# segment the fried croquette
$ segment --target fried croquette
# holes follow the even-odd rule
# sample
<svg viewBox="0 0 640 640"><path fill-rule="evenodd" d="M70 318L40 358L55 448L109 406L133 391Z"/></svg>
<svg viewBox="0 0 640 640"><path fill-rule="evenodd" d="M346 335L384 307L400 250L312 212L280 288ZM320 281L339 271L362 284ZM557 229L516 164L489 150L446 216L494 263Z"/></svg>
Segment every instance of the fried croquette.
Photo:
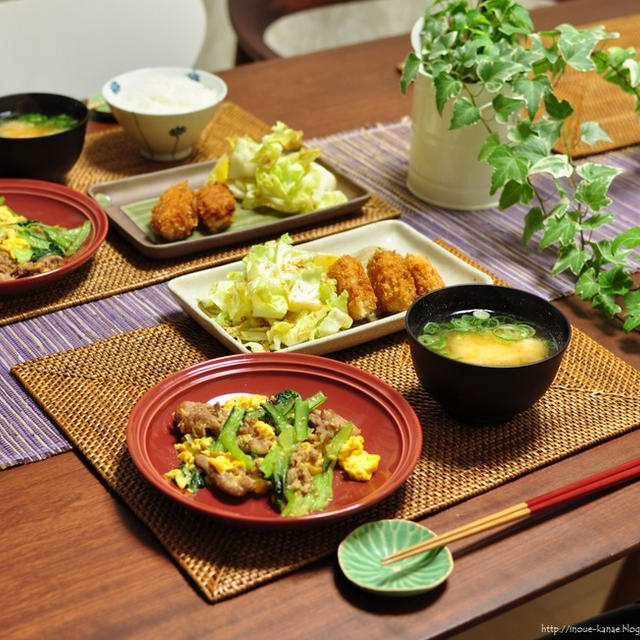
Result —
<svg viewBox="0 0 640 640"><path fill-rule="evenodd" d="M435 289L442 288L446 285L441 276L435 267L429 259L423 256L408 253L405 257L405 262L414 281L416 289L417 295L420 296Z"/></svg>
<svg viewBox="0 0 640 640"><path fill-rule="evenodd" d="M236 201L231 191L225 184L218 182L214 182L204 186L196 191L196 208L199 218L211 233L216 233L229 227L234 219L236 206Z"/></svg>
<svg viewBox="0 0 640 640"><path fill-rule="evenodd" d="M194 191L189 186L187 180L173 185L163 192L158 201L151 211L150 226L157 235L169 241L181 240L189 236L198 224L198 217L196 213Z"/></svg>
<svg viewBox="0 0 640 640"><path fill-rule="evenodd" d="M327 272L328 277L336 280L338 294L345 290L348 294L348 313L355 320L362 320L376 311L377 305L377 299L363 266L359 261L349 255L343 255L330 266Z"/></svg>
<svg viewBox="0 0 640 640"><path fill-rule="evenodd" d="M383 312L392 313L403 311L407 309L417 296L416 288L410 272L402 256L394 251L378 248L368 262L367 267L367 272L377 299L379 310Z"/></svg>

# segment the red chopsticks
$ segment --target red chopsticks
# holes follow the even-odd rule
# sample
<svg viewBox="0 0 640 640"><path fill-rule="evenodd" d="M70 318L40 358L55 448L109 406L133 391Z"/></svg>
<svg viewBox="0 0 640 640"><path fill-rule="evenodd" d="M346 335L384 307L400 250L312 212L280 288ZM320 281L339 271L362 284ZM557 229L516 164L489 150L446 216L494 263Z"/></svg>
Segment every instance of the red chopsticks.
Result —
<svg viewBox="0 0 640 640"><path fill-rule="evenodd" d="M617 466L590 476L555 490L542 494L527 501L519 503L503 510L473 521L450 531L406 548L385 557L380 561L384 565L389 564L470 536L493 527L499 526L527 516L562 504L574 499L592 494L612 487L623 482L632 480L640 477L640 457Z"/></svg>

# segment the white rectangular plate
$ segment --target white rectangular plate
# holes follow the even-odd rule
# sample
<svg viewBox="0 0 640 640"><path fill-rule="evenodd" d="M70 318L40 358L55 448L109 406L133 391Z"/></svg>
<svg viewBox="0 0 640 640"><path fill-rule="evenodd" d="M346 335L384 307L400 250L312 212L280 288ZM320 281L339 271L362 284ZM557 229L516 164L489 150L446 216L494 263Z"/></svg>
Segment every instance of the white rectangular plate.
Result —
<svg viewBox="0 0 640 640"><path fill-rule="evenodd" d="M296 245L317 252L337 255L352 254L370 247L381 247L394 250L401 254L412 253L423 255L430 259L439 272L447 286L451 285L473 283L492 283L490 276L463 261L406 224L398 220L388 220L367 225ZM185 312L233 352L240 353L249 353L248 349L233 338L199 308L198 300L208 295L213 282L225 279L229 272L242 270L243 262L238 261L174 278L168 282L169 289ZM401 312L370 321L365 321L337 334L306 342L279 350L283 352L300 352L320 355L336 351L379 338L403 329L405 312Z"/></svg>

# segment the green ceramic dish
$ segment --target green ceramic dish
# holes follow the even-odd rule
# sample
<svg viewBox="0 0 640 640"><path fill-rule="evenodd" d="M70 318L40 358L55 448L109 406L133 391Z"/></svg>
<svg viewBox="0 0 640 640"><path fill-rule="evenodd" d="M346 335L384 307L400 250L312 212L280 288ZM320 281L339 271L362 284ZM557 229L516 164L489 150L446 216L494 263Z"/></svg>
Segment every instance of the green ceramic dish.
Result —
<svg viewBox="0 0 640 640"><path fill-rule="evenodd" d="M381 565L381 559L406 547L431 538L436 534L415 522L399 519L387 519L364 524L353 531L343 540L338 549L338 562L345 576L352 582L364 590L384 596L410 596L420 594L434 588L446 580L453 568L453 561L450 551L445 547L426 552L385 566Z"/></svg>

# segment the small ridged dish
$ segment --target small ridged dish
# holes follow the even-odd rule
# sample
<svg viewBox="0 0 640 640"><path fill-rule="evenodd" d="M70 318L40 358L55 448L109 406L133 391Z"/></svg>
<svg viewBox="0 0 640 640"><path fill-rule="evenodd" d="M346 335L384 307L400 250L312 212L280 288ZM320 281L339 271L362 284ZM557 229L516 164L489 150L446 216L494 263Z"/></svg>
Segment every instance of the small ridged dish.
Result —
<svg viewBox="0 0 640 640"><path fill-rule="evenodd" d="M443 547L423 553L386 565L381 564L382 558L407 547L435 536L432 531L414 522L400 519L386 519L364 524L352 531L341 543L338 548L338 562L345 576L357 586L369 592L384 596L399 597L419 595L436 587L445 581L453 569L453 561L449 548Z"/></svg>

